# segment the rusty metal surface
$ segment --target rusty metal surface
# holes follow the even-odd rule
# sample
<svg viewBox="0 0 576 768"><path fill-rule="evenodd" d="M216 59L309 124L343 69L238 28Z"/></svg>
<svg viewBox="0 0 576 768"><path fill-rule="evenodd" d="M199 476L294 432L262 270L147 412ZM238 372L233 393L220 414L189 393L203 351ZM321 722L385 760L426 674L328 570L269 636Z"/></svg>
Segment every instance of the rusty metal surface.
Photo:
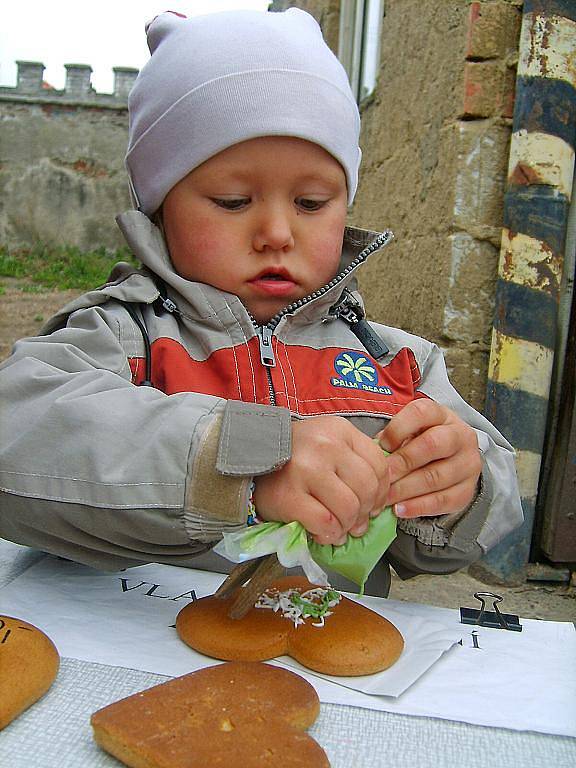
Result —
<svg viewBox="0 0 576 768"><path fill-rule="evenodd" d="M576 563L576 417L572 422L572 426L566 455L559 462L558 476L554 478L552 492L554 497L548 511L548 517L546 533L543 543L543 549L550 560L556 563ZM576 407L576 402L572 405L574 414Z"/></svg>
<svg viewBox="0 0 576 768"><path fill-rule="evenodd" d="M568 348L565 360L562 393L559 409L558 433L552 449L551 461L547 462L550 470L539 505L544 511L541 547L548 558L554 563L576 563L576 383L575 379L576 363L576 303L573 302L570 335L568 341Z"/></svg>

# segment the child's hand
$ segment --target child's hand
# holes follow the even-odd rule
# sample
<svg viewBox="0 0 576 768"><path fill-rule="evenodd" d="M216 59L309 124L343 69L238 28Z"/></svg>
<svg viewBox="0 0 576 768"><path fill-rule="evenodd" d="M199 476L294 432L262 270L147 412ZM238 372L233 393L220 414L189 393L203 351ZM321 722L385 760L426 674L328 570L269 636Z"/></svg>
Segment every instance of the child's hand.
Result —
<svg viewBox="0 0 576 768"><path fill-rule="evenodd" d="M343 418L335 416L321 416L314 419L292 422L292 457L284 467L273 473L255 478L254 502L259 516L264 520L288 522L297 520L310 532L319 544L343 544L349 534L359 537L366 532L370 517L379 513L384 506L389 488L389 474L386 457L378 444Z"/></svg>
<svg viewBox="0 0 576 768"><path fill-rule="evenodd" d="M432 516L459 512L466 508L475 496L482 465L475 431L449 409L427 399L418 399L407 404L378 436L380 444L393 455L388 458L391 484L386 504L396 504L396 514L400 517Z"/></svg>

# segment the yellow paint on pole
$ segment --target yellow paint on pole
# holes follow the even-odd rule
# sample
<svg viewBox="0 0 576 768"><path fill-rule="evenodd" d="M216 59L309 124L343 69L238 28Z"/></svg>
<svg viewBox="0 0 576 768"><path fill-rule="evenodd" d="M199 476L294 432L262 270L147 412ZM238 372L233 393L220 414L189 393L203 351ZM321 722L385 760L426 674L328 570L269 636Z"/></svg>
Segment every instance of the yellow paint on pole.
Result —
<svg viewBox="0 0 576 768"><path fill-rule="evenodd" d="M526 14L522 27L520 43L520 54L517 73L521 76L541 77L565 81L576 86L576 22L570 19L554 15L546 16L536 13Z"/></svg>
<svg viewBox="0 0 576 768"><path fill-rule="evenodd" d="M507 281L556 295L559 289L562 273L563 255L554 253L544 242L523 233L515 233L504 227L502 231L501 248L499 266L499 277Z"/></svg>
<svg viewBox="0 0 576 768"><path fill-rule="evenodd" d="M493 355L491 353L488 376L493 381L505 385L512 389L519 390L547 399L554 357L553 351L537 343L508 336L496 330L493 336Z"/></svg>
<svg viewBox="0 0 576 768"><path fill-rule="evenodd" d="M516 453L516 467L520 493L521 497L525 499L536 499L538 493L539 475L542 456L538 453L519 449Z"/></svg>

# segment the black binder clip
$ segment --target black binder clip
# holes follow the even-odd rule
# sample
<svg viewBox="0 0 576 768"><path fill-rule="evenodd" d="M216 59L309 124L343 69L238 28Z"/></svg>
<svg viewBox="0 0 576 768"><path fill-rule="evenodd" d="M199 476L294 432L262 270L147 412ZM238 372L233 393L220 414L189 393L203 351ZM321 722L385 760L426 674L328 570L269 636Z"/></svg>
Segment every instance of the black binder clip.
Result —
<svg viewBox="0 0 576 768"><path fill-rule="evenodd" d="M497 604L503 600L503 597L491 592L476 592L473 596L481 602L481 609L475 609L460 607L460 617L461 623L466 624L475 625L488 628L502 629L519 632L523 630L517 615L501 613ZM493 610L486 610L486 599L491 600Z"/></svg>

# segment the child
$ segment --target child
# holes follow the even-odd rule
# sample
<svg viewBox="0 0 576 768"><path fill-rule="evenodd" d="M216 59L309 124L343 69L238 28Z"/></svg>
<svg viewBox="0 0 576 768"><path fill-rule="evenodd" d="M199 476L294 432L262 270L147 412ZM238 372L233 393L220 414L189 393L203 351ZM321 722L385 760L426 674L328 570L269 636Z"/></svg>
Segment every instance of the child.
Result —
<svg viewBox="0 0 576 768"><path fill-rule="evenodd" d="M0 382L6 405L2 423L0 536L106 570L153 562L197 567L224 531L245 526L252 501L260 520L300 521L319 543L339 544L366 531L369 519L386 504L395 504L399 534L385 556L401 576L452 572L474 561L522 522L511 445L480 415L464 402L448 382L442 357L435 345L394 328L367 323L356 287L356 270L390 238L345 227L346 211L354 196L360 160L358 111L343 68L323 41L317 22L303 11L292 9L282 13L248 12L219 13L188 19L169 12L156 17L147 29L151 58L140 74L129 99L130 135L126 162L136 209L119 217L118 223L143 269L118 264L106 286L77 298L52 319L40 337L21 340L2 367ZM386 595L390 580L388 563L382 563L366 590Z"/></svg>

